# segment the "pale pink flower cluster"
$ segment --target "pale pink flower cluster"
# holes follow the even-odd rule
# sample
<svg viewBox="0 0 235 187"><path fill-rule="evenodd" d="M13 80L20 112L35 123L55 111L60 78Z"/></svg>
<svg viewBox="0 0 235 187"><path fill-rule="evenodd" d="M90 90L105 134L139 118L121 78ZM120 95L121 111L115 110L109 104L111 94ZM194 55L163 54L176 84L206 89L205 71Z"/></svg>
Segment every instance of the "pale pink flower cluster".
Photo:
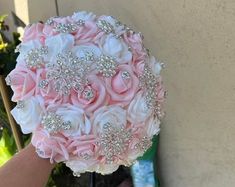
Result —
<svg viewBox="0 0 235 187"><path fill-rule="evenodd" d="M52 17L45 23L36 23L26 27L22 41L18 49L19 54L16 67L6 78L14 93L12 100L19 104L12 110L12 114L24 133L33 133L32 142L39 156L43 158L50 158L51 162L64 162L78 175L83 172L94 171L104 174L112 173L121 165L129 166L151 146L151 139L154 135L159 133L160 117L162 117L162 105L164 101L165 92L160 74L161 65L154 57L149 55L143 44L143 36L131 30L111 16L97 16L89 12L82 11L67 17ZM153 101L157 106L149 107L146 98L149 87L140 86L142 83L140 77L144 75L145 66L149 67L152 74L156 83L153 90L155 96ZM81 79L82 87L75 88ZM65 56L70 52L72 56ZM107 71L111 74L105 76ZM59 59L60 54L64 57ZM84 71L85 66L89 67Z"/></svg>

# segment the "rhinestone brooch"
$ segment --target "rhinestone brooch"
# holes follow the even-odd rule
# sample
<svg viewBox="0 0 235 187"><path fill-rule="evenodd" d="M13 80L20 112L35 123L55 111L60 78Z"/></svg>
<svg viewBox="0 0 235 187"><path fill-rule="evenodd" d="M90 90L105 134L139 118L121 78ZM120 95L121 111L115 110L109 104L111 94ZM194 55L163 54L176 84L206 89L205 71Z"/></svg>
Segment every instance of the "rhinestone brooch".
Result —
<svg viewBox="0 0 235 187"><path fill-rule="evenodd" d="M152 143L151 139L149 139L149 138L145 136L141 139L140 140L134 147L136 149L140 150L144 152L149 148L151 147Z"/></svg>
<svg viewBox="0 0 235 187"><path fill-rule="evenodd" d="M60 52L57 56L57 59L55 64L49 64L47 65L48 71L46 75L47 79L45 80L40 81L39 86L39 87L44 88L46 88L50 81L52 83L54 90L62 95L67 95L69 94L71 89L73 89L76 91L80 91L82 92L85 86L88 82L86 78L86 76L90 69L89 63L88 65L87 60L89 61L91 57L90 53L88 58L87 56L85 59L74 56L71 51L61 54Z"/></svg>
<svg viewBox="0 0 235 187"><path fill-rule="evenodd" d="M103 131L100 137L98 144L101 148L101 154L103 154L106 159L106 163L109 164L113 162L116 156L117 157L119 156L117 155L122 155L126 150L128 147L131 137L131 132L127 130L126 131L123 127L119 128L110 123L106 123L103 128Z"/></svg>
<svg viewBox="0 0 235 187"><path fill-rule="evenodd" d="M74 32L78 29L78 25L77 24L69 23L65 24L59 23L55 26L55 31L61 33L70 33Z"/></svg>
<svg viewBox="0 0 235 187"><path fill-rule="evenodd" d="M111 77L116 74L117 63L115 61L113 57L104 55L101 55L98 60L97 63L97 69L103 76L109 78L107 77Z"/></svg>
<svg viewBox="0 0 235 187"><path fill-rule="evenodd" d="M148 65L148 64L145 63L144 69L144 73L139 77L140 79L140 87L145 90L145 96L146 104L149 109L153 109L154 113L159 119L162 118L163 115L161 111L160 105L157 101L157 94L156 89L158 82L158 77L155 76L152 72Z"/></svg>
<svg viewBox="0 0 235 187"><path fill-rule="evenodd" d="M60 116L53 112L48 112L50 113L45 114L42 119L42 122L41 122L45 129L50 133L54 133L60 130L69 130L71 127L71 123L70 121L66 121L66 122L62 120L61 116Z"/></svg>
<svg viewBox="0 0 235 187"><path fill-rule="evenodd" d="M97 27L101 29L101 30L107 34L115 32L114 31L114 27L108 22L104 20L98 20L97 23Z"/></svg>
<svg viewBox="0 0 235 187"><path fill-rule="evenodd" d="M29 68L38 68L42 67L45 63L43 58L48 52L48 48L47 46L43 46L39 48L32 49L26 54L25 58L26 66Z"/></svg>

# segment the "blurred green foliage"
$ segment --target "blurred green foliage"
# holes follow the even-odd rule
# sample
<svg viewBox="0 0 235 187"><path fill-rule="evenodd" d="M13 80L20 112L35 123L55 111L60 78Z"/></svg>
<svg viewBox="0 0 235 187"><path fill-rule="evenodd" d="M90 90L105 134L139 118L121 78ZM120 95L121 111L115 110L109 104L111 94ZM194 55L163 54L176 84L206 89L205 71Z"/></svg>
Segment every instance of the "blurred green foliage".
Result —
<svg viewBox="0 0 235 187"><path fill-rule="evenodd" d="M20 38L20 34L15 32L12 33L12 41L6 37L5 33L9 31L9 29L8 25L5 24L5 21L4 21L7 16L8 15L3 15L1 16L0 17L0 74L6 75L15 67L16 63L16 59L18 55L18 53L15 53L15 50L16 46L20 43L19 36Z"/></svg>
<svg viewBox="0 0 235 187"><path fill-rule="evenodd" d="M8 25L5 24L5 20L7 16L8 15L3 15L1 16L0 17L0 74L6 76L9 72L15 68L16 63L16 59L18 55L15 51L16 46L20 44L20 39L19 41L20 34L15 32L12 33L12 39L7 38L6 34L9 34L9 29ZM0 167L15 154L17 150L13 135L12 134L5 109L3 103L1 96L0 99ZM55 182L54 179L59 179L63 178L64 172L65 172L64 167L66 167L62 164L58 164L54 169L51 176L48 181L47 187L54 187L58 186L58 182ZM25 146L30 143L30 135L22 135L23 137L23 141ZM11 97L11 95L8 96Z"/></svg>

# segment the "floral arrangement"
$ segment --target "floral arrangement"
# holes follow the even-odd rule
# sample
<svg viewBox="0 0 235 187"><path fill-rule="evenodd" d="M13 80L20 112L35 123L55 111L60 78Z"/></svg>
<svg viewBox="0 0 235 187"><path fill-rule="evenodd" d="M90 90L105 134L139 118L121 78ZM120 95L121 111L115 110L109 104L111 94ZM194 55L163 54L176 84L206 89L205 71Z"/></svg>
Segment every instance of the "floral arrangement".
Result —
<svg viewBox="0 0 235 187"><path fill-rule="evenodd" d="M143 45L143 36L129 28L116 19L110 16L97 16L89 12L82 11L66 17L52 17L44 23L39 22L26 27L21 44L17 46L16 50L19 54L16 67L6 78L7 84L11 86L14 94L11 100L18 103L12 111L12 114L24 133L32 133L32 143L35 147L38 155L43 158L49 158L51 162L64 162L77 176L86 171L108 174L113 172L121 165L129 166L151 146L153 136L159 133L160 127L160 121L164 115L163 104L166 94L160 74L163 64L158 62Z"/></svg>

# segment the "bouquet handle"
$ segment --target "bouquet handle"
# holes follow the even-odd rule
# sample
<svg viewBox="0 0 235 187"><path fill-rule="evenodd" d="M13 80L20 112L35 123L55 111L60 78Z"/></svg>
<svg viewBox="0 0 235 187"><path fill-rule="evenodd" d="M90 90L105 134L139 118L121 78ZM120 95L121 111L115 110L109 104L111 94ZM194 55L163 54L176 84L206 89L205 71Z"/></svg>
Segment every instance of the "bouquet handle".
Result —
<svg viewBox="0 0 235 187"><path fill-rule="evenodd" d="M8 88L5 81L5 77L2 75L0 75L0 91L2 98L3 102L8 118L11 128L16 144L18 151L22 149L23 147L23 142L18 129L17 126L17 125L10 112L12 107L11 108L11 103L8 92Z"/></svg>

